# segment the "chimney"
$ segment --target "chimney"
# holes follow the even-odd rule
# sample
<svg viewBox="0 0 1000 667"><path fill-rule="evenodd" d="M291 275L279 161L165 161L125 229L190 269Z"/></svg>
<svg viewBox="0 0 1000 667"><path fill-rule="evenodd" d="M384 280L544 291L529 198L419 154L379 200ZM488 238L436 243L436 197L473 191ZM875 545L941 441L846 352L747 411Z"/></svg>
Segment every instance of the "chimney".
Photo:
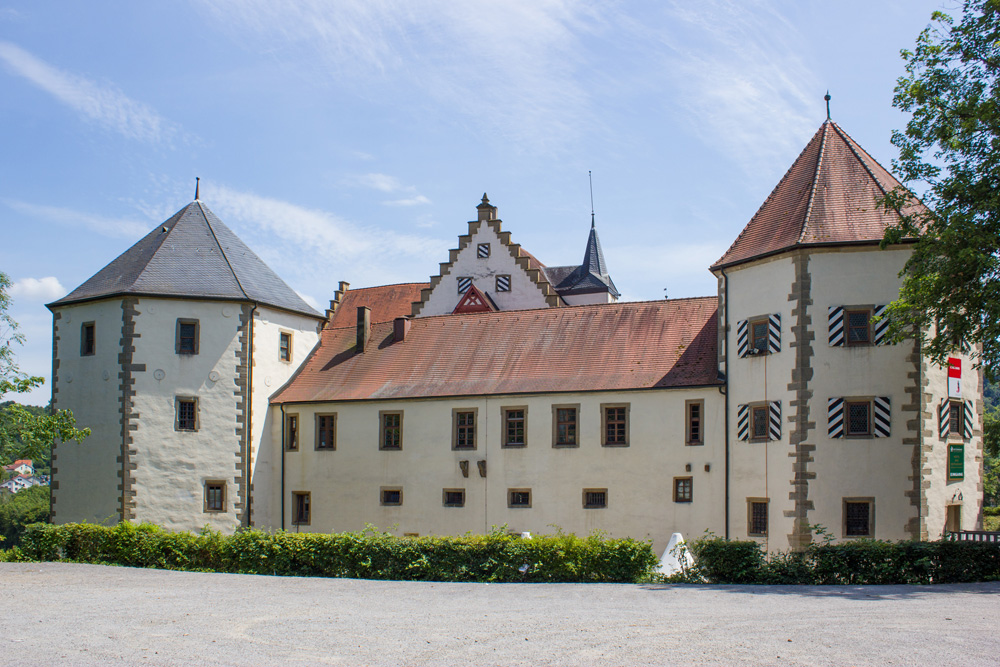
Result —
<svg viewBox="0 0 1000 667"><path fill-rule="evenodd" d="M330 302L330 306L326 311L327 324L331 321L345 294L348 290L350 285L347 281L339 281L339 288L335 293L334 297Z"/></svg>
<svg viewBox="0 0 1000 667"><path fill-rule="evenodd" d="M409 318L405 317L398 317L394 319L394 342L403 342L410 328L411 323Z"/></svg>
<svg viewBox="0 0 1000 667"><path fill-rule="evenodd" d="M486 193L484 193L481 203L477 205L478 221L480 222L492 220L497 220L497 207L490 204Z"/></svg>
<svg viewBox="0 0 1000 667"><path fill-rule="evenodd" d="M368 346L371 334L370 315L370 309L366 306L361 306L357 308L357 342L356 353L361 353L365 352Z"/></svg>

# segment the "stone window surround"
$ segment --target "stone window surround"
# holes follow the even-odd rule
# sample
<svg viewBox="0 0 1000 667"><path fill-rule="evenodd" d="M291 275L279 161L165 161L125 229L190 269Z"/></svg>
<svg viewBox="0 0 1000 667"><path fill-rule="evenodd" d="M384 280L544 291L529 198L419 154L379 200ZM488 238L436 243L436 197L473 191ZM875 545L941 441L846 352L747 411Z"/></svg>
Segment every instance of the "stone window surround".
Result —
<svg viewBox="0 0 1000 667"><path fill-rule="evenodd" d="M530 488L507 488L507 507L513 509L532 508L532 493ZM515 494L527 494L526 503L522 503L514 504Z"/></svg>
<svg viewBox="0 0 1000 667"><path fill-rule="evenodd" d="M478 408L463 407L461 408L453 408L452 413L452 435L451 440L452 446L452 450L459 451L475 451L478 447L478 428L479 424L478 415ZM472 446L458 446L459 415L470 413L473 415L472 437L473 442Z"/></svg>
<svg viewBox="0 0 1000 667"><path fill-rule="evenodd" d="M203 513L225 513L227 510L227 484L225 480L213 479L204 481L204 500ZM221 507L212 509L210 506L210 492L212 487L219 487L221 492Z"/></svg>
<svg viewBox="0 0 1000 667"><path fill-rule="evenodd" d="M387 410L383 411L379 411L379 451L400 451L403 446L403 438L404 414L403 410ZM386 446L385 442L386 426L386 416L398 415L399 419L398 427L389 427L398 429L398 443L394 446Z"/></svg>
<svg viewBox="0 0 1000 667"><path fill-rule="evenodd" d="M514 406L503 406L500 408L501 416L501 426L502 430L501 437L501 448L519 449L527 447L528 441L528 405L516 405ZM508 442L507 432L508 420L508 413L512 411L521 411L523 415L523 434L524 442L519 444L512 444Z"/></svg>
<svg viewBox="0 0 1000 667"><path fill-rule="evenodd" d="M301 421L298 413L286 413L285 416L286 423L285 428L285 451L291 452L299 450L299 445L301 426ZM295 423L295 429L292 428L292 423Z"/></svg>
<svg viewBox="0 0 1000 667"><path fill-rule="evenodd" d="M444 507L465 507L466 491L464 488L444 488L442 491L442 503ZM453 497L453 502L449 502L449 494L460 494L460 500L455 501Z"/></svg>
<svg viewBox="0 0 1000 667"><path fill-rule="evenodd" d="M95 321L85 321L81 325L80 356L94 356L96 353L96 325ZM89 340L87 335L89 330L90 335ZM90 345L88 349L88 341Z"/></svg>
<svg viewBox="0 0 1000 667"><path fill-rule="evenodd" d="M770 528L769 523L770 518L769 505L769 498L761 497L749 497L746 499L747 507L747 533L749 537L767 537ZM753 532L754 521L753 512L754 506L758 504L765 504L765 528L763 532Z"/></svg>
<svg viewBox="0 0 1000 667"><path fill-rule="evenodd" d="M705 424L705 403L704 399L690 399L685 401L685 444L695 446L705 445L705 436L704 432ZM698 406L698 417L696 418L698 423L698 438L692 437L692 424L694 420L692 416L692 408Z"/></svg>
<svg viewBox="0 0 1000 667"><path fill-rule="evenodd" d="M175 396L175 411L174 430L180 432L198 432L200 425L200 420L199 399L195 396ZM181 428L180 419L181 404L193 404L194 408L194 423L193 428Z"/></svg>
<svg viewBox="0 0 1000 667"><path fill-rule="evenodd" d="M875 536L875 497L844 497L842 500L842 537L848 539L871 538ZM854 503L867 503L869 507L868 522L868 533L863 535L847 535L847 506Z"/></svg>
<svg viewBox="0 0 1000 667"><path fill-rule="evenodd" d="M311 524L311 492L301 491L292 491L291 515L291 524L297 526ZM305 518L301 516L300 511L304 507Z"/></svg>
<svg viewBox="0 0 1000 667"><path fill-rule="evenodd" d="M380 505L383 506L394 507L403 505L403 488L400 486L381 486L379 494ZM387 500L392 493L398 493L398 501Z"/></svg>
<svg viewBox="0 0 1000 667"><path fill-rule="evenodd" d="M693 503L693 477L689 476L673 477L673 501L676 503Z"/></svg>
<svg viewBox="0 0 1000 667"><path fill-rule="evenodd" d="M288 330L279 330L279 337L278 356L281 363L291 364L294 356L293 349L294 336L292 331ZM287 339L287 345L284 344Z"/></svg>
<svg viewBox="0 0 1000 667"><path fill-rule="evenodd" d="M582 501L584 509L604 509L608 507L608 488L585 488L582 492ZM604 502L595 502L598 498L592 497L597 494L603 494L602 498Z"/></svg>
<svg viewBox="0 0 1000 667"><path fill-rule="evenodd" d="M326 413L316 413L314 416L315 435L314 442L314 449L317 451L335 451L337 448L337 424L338 420L336 411ZM332 418L331 443L325 446L320 446L321 427L320 426L321 418Z"/></svg>
<svg viewBox="0 0 1000 667"><path fill-rule="evenodd" d="M191 356L198 355L200 350L200 323L198 319L188 318L177 318L175 328L175 354L185 356ZM182 325L194 325L193 347L193 351L181 350L181 333Z"/></svg>
<svg viewBox="0 0 1000 667"><path fill-rule="evenodd" d="M554 404L551 406L552 410L552 448L578 448L580 445L580 422L581 412L579 403L573 404ZM571 442L560 443L558 439L558 429L559 423L558 418L559 410L565 410L570 409L575 410L575 431L574 440Z"/></svg>
<svg viewBox="0 0 1000 667"><path fill-rule="evenodd" d="M603 403L600 405L601 423L601 442L603 447L628 447L630 443L630 403L617 402L615 403ZM608 434L607 430L608 420L608 409L625 408L625 438L624 442L608 442ZM579 415L578 413L577 434L579 438Z"/></svg>

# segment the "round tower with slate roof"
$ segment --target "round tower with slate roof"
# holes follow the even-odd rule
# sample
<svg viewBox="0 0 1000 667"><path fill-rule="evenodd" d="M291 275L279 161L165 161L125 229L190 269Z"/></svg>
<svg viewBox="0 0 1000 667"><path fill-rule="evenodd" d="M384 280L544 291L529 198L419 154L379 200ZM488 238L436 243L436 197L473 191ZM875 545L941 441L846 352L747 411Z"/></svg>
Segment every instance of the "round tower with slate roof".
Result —
<svg viewBox="0 0 1000 667"><path fill-rule="evenodd" d="M268 397L286 382L316 343L325 318L313 310L201 202L194 200L65 297L48 306L53 314L53 405L73 411L79 426L93 429L85 443L57 443L52 454L52 516L55 523L149 521L170 530L197 530L206 525L225 531L269 521L269 496L250 506L254 477L271 469L272 447L259 445L270 434Z"/></svg>

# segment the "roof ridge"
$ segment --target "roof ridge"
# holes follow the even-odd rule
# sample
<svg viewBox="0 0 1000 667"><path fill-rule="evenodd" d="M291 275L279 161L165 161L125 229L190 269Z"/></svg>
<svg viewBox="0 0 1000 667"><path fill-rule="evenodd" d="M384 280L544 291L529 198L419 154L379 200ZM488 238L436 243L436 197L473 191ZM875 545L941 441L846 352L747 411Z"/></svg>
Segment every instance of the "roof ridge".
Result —
<svg viewBox="0 0 1000 667"><path fill-rule="evenodd" d="M243 296L249 301L256 303L256 299L252 299L245 290L224 249L219 241L216 233L211 223L206 214L203 206L200 200L196 200L192 203L196 203L214 240L234 279Z"/></svg>
<svg viewBox="0 0 1000 667"><path fill-rule="evenodd" d="M886 189L867 163L866 157L873 161L882 169L891 175L891 173L883 167L880 163L858 144L844 131L837 125L831 121L834 128L848 146L848 147L861 164L883 194L887 194ZM864 158L858 152L864 153Z"/></svg>
<svg viewBox="0 0 1000 667"><path fill-rule="evenodd" d="M828 131L832 121L826 120L821 127L822 134L812 181L810 185L810 190L809 199L803 221L802 227L798 236L797 244L803 242L806 230L809 226L810 219L815 198L817 185L820 173L822 167Z"/></svg>

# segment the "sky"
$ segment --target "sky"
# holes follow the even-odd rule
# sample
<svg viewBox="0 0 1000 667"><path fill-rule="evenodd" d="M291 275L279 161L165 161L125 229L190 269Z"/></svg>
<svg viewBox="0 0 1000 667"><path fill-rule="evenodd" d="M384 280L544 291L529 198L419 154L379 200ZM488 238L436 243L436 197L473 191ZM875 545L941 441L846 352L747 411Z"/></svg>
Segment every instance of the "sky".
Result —
<svg viewBox="0 0 1000 667"><path fill-rule="evenodd" d="M823 95L830 90L832 118L888 169L896 153L889 139L908 119L891 106L895 80L904 72L901 57L938 9L957 14L956 0L647 0L325 0L196 0L0 2L0 269L14 281L12 314L28 340L16 352L21 371L50 378L52 315L43 305L67 294L194 198L195 177L201 177L201 200L318 311L324 309L341 279L356 287L428 280L463 233L485 191L513 239L549 266L576 264L582 260L592 213L587 171L592 172L596 223L611 275L626 301L714 295L717 287L708 267L723 254L827 116ZM51 392L47 384L20 401L45 405Z"/></svg>

